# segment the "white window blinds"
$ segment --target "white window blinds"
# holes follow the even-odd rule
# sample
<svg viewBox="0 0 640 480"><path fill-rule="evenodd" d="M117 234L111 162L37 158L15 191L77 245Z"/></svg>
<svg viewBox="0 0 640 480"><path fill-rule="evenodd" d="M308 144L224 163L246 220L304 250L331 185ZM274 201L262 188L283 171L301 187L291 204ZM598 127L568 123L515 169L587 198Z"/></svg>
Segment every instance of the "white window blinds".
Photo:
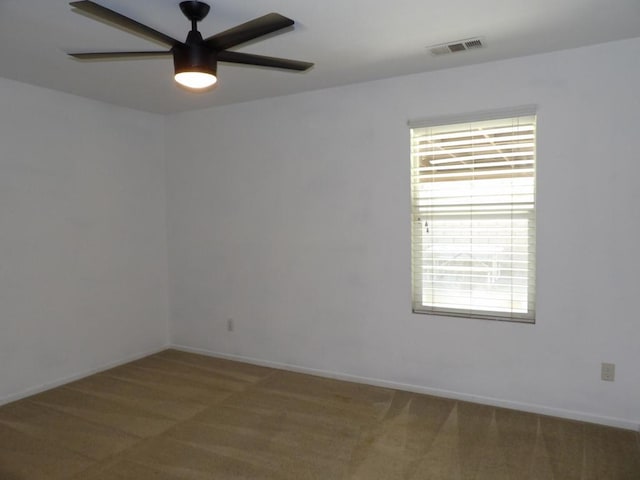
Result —
<svg viewBox="0 0 640 480"><path fill-rule="evenodd" d="M502 319L533 322L535 302L535 164L536 124L534 114L503 119L435 126L414 126L411 130L412 184L412 242L413 312Z"/></svg>

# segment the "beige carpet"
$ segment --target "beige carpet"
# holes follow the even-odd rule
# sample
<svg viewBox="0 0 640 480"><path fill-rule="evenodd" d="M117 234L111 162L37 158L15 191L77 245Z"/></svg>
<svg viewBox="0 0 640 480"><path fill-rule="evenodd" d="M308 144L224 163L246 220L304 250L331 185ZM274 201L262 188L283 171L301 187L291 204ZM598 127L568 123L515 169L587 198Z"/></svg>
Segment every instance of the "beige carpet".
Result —
<svg viewBox="0 0 640 480"><path fill-rule="evenodd" d="M348 479L543 480L640 479L640 441L638 433L462 402L303 375L169 350L0 408L0 480L45 479L112 480L227 479Z"/></svg>

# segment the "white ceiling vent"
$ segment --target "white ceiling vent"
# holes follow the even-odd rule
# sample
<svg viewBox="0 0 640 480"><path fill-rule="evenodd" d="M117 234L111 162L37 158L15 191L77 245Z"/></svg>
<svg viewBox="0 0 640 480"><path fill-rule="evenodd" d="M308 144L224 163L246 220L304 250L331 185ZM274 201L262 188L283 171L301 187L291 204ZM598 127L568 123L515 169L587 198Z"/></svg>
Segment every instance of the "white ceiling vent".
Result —
<svg viewBox="0 0 640 480"><path fill-rule="evenodd" d="M432 55L436 56L476 49L483 48L484 46L482 39L479 37L456 41L438 45L427 47Z"/></svg>

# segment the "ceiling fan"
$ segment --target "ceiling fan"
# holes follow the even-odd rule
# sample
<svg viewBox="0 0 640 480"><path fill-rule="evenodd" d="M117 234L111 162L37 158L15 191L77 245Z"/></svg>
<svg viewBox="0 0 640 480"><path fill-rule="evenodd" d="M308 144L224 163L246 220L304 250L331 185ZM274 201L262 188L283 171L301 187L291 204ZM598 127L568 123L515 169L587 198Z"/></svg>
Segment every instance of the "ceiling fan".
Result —
<svg viewBox="0 0 640 480"><path fill-rule="evenodd" d="M228 49L293 25L294 21L277 13L270 13L204 39L197 29L197 23L206 17L210 9L209 5L200 1L184 1L180 3L181 12L191 21L191 30L188 34L186 40L182 42L92 1L70 1L72 7L101 21L118 27L170 47L168 51L95 52L91 53L69 53L70 56L80 60L98 60L142 58L165 56L173 56L176 82L190 89L202 90L212 86L217 82L217 62L224 62L259 66L298 71L305 71L312 67L314 63L238 52Z"/></svg>

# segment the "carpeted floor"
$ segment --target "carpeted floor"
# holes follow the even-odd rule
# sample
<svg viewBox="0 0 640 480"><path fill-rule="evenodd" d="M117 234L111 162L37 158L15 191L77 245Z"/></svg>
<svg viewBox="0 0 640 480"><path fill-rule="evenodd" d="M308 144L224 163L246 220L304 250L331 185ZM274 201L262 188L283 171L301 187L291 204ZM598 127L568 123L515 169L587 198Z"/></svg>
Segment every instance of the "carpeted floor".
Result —
<svg viewBox="0 0 640 480"><path fill-rule="evenodd" d="M384 479L503 480L571 480L640 479L640 440L637 432L610 428L462 402L264 368L169 350L0 408L0 479L148 480L273 479L371 480Z"/></svg>

